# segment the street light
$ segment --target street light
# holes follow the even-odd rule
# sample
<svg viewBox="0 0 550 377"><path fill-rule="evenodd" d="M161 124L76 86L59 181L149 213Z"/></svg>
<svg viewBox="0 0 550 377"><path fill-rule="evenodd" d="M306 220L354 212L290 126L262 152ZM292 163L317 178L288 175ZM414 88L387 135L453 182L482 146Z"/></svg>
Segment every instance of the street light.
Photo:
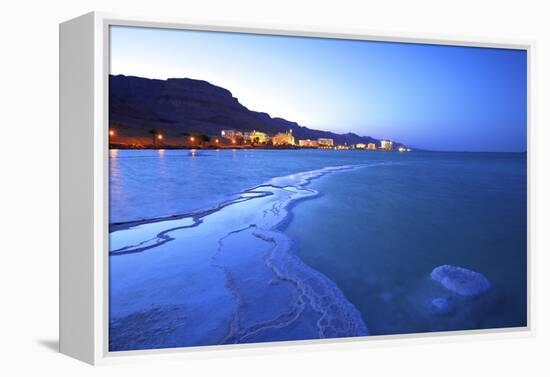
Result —
<svg viewBox="0 0 550 377"><path fill-rule="evenodd" d="M160 140L164 139L163 138L163 135L162 134L158 134L157 138Z"/></svg>
<svg viewBox="0 0 550 377"><path fill-rule="evenodd" d="M115 135L115 131L113 130L109 130L109 136L114 136Z"/></svg>

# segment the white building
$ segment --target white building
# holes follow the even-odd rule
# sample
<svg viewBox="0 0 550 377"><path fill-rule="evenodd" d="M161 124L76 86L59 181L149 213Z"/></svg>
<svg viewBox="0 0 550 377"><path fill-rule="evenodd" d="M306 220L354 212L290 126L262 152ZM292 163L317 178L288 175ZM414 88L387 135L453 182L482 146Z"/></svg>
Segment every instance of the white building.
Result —
<svg viewBox="0 0 550 377"><path fill-rule="evenodd" d="M222 137L233 141L237 139L237 138L241 138L243 137L243 133L241 131L233 130L223 130L222 129L221 134Z"/></svg>
<svg viewBox="0 0 550 377"><path fill-rule="evenodd" d="M315 140L306 139L304 140L299 140L299 146L302 147L316 147L318 146L318 142Z"/></svg>
<svg viewBox="0 0 550 377"><path fill-rule="evenodd" d="M381 140L380 144L381 144L380 148L384 150L392 150L393 148L393 142L389 140Z"/></svg>
<svg viewBox="0 0 550 377"><path fill-rule="evenodd" d="M319 146L333 146L334 144L334 143L333 139L327 138L319 138L317 141Z"/></svg>

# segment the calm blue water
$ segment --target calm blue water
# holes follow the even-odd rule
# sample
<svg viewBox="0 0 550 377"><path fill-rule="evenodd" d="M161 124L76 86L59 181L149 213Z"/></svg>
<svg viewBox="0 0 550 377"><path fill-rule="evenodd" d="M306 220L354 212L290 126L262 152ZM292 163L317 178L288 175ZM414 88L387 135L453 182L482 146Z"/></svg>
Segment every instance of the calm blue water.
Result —
<svg viewBox="0 0 550 377"><path fill-rule="evenodd" d="M298 241L300 256L307 264L324 273L335 282L362 313L373 334L388 334L442 330L523 326L526 322L526 159L524 155L514 154L413 153L404 156L390 155L395 163L350 172L344 175L315 182L311 186L323 194L320 198L302 203L293 210L294 217L286 232ZM443 264L461 266L484 274L492 283L498 297L491 308L464 318L435 320L430 313L420 313L416 309L424 288L426 276L434 268Z"/></svg>
<svg viewBox="0 0 550 377"><path fill-rule="evenodd" d="M404 161L414 159L413 154L382 153L343 151L299 150L206 150L193 152L189 150L110 150L110 170L111 222L120 222L185 213L210 207L230 198L238 192L268 181L272 178L326 167L367 162Z"/></svg>
<svg viewBox="0 0 550 377"><path fill-rule="evenodd" d="M332 280L361 314L372 335L462 329L524 326L526 322L526 215L527 211L526 182L526 156L522 154L460 153L436 153L428 152L394 153L354 151L289 150L183 151L140 151L111 151L110 162L111 223L123 222L182 214L213 207L236 196L240 192L275 178L332 166L359 165L364 167L327 175L312 181L308 187L318 191L318 195L295 203L283 232L295 242L298 256L310 267ZM430 270L442 264L461 266L484 274L493 285L491 295L458 308L453 315L435 316L425 305L434 293L428 282Z"/></svg>

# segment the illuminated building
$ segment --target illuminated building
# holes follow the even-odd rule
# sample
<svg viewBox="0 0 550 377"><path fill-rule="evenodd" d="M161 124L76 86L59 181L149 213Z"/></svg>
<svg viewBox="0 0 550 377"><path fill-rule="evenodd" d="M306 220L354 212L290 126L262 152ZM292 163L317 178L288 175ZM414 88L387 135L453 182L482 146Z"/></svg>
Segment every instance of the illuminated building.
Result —
<svg viewBox="0 0 550 377"><path fill-rule="evenodd" d="M266 133L254 130L250 133L249 139L254 143L265 143L268 139Z"/></svg>
<svg viewBox="0 0 550 377"><path fill-rule="evenodd" d="M381 144L380 149L387 150L392 150L393 148L393 142L389 140L381 140Z"/></svg>
<svg viewBox="0 0 550 377"><path fill-rule="evenodd" d="M302 147L316 147L318 146L318 142L314 140L306 139L304 140L299 140L299 146Z"/></svg>
<svg viewBox="0 0 550 377"><path fill-rule="evenodd" d="M241 131L231 130L222 130L221 132L221 136L224 138L231 140L235 140L238 138L243 138L243 134Z"/></svg>
<svg viewBox="0 0 550 377"><path fill-rule="evenodd" d="M290 131L283 133L279 133L275 135L272 139L273 146L274 145L295 145L295 139L293 135L291 129Z"/></svg>
<svg viewBox="0 0 550 377"><path fill-rule="evenodd" d="M338 145L334 148L337 150L349 150L350 148L349 146L345 145Z"/></svg>
<svg viewBox="0 0 550 377"><path fill-rule="evenodd" d="M327 138L319 138L317 141L319 146L333 146L334 144L334 143L333 139Z"/></svg>

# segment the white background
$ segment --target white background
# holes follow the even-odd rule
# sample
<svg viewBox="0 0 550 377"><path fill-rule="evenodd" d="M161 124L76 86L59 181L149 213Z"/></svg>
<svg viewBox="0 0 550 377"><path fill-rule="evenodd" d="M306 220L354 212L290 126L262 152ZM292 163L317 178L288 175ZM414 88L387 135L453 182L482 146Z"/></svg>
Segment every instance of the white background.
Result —
<svg viewBox="0 0 550 377"><path fill-rule="evenodd" d="M549 293L548 238L549 183L547 174L550 148L549 125L550 12L544 6L545 1L428 1L424 0L382 1L288 1L130 0L27 1L2 2L0 76L2 144L0 148L2 169L0 190L2 231L0 270L1 303L0 312L0 374L5 376L50 374L87 376L92 374L146 376L174 373L181 375L260 375L264 376L319 375L422 375L457 376L486 374L503 376L550 375ZM536 161L534 176L538 195L532 199L535 208L533 248L536 253L536 298L537 334L533 338L458 342L425 341L420 344L400 343L382 347L360 347L345 351L322 348L318 351L160 363L93 368L54 352L58 335L58 23L92 10L111 11L215 21L266 22L272 24L359 28L369 31L425 33L438 35L533 39L537 42L534 99L536 109L534 114Z"/></svg>

